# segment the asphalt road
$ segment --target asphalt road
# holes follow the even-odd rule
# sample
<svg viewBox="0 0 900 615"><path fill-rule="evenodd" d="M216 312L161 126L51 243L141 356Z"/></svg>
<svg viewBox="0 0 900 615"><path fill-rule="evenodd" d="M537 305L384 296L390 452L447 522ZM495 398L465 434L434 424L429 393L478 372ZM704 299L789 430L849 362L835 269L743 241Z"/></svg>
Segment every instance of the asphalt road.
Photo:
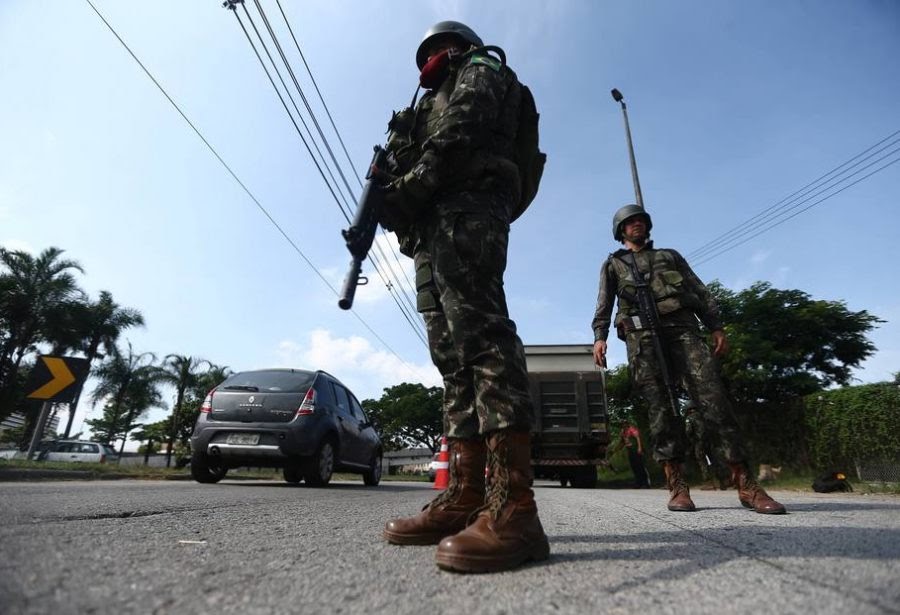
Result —
<svg viewBox="0 0 900 615"><path fill-rule="evenodd" d="M735 492L695 492L698 513L670 513L665 509L666 493L660 490L580 490L539 483L535 492L552 551L550 561L501 574L465 576L442 572L433 564L433 547L397 547L386 544L379 536L385 520L392 515L413 513L434 494L425 483L386 482L373 489L351 481L316 490L273 482L225 481L214 486L183 482L98 481L66 482L0 483L0 613L39 613L335 613L400 614L559 613L900 613L900 498L891 496L775 493L791 512L782 516L761 516L739 507Z"/></svg>

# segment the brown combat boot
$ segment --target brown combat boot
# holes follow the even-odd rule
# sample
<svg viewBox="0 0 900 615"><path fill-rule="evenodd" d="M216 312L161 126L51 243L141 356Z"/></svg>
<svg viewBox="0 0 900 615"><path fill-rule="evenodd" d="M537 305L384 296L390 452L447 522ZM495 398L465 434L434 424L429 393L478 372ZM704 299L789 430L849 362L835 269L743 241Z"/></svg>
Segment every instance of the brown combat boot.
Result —
<svg viewBox="0 0 900 615"><path fill-rule="evenodd" d="M787 512L784 506L770 497L751 475L745 463L729 463L732 475L732 482L737 486L740 503L745 507L762 514L783 514Z"/></svg>
<svg viewBox="0 0 900 615"><path fill-rule="evenodd" d="M443 491L418 514L412 517L394 519L387 522L383 535L389 543L401 545L423 545L438 544L444 537L452 535L464 529L470 514L484 504L486 449L483 439L453 439L448 439L449 456L449 482L447 488Z"/></svg>
<svg viewBox="0 0 900 615"><path fill-rule="evenodd" d="M668 488L671 496L667 506L669 511L686 512L691 512L697 510L690 496L689 488L681 473L681 463L677 461L664 461L662 465L664 469Z"/></svg>
<svg viewBox="0 0 900 615"><path fill-rule="evenodd" d="M531 488L532 479L530 433L502 430L490 434L487 439L489 480L485 502L470 525L460 532L441 541L436 552L436 564L444 570L469 573L494 572L514 568L530 560L543 560L549 557L549 543L538 517L534 494Z"/></svg>

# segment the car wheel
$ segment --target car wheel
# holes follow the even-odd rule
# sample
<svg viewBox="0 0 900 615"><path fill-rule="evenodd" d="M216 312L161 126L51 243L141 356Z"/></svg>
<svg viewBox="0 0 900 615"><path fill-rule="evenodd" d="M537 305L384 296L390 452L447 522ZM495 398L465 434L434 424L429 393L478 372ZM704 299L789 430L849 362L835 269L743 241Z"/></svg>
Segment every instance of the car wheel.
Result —
<svg viewBox="0 0 900 615"><path fill-rule="evenodd" d="M288 465L283 468L283 476L285 481L292 484L298 484L303 480L304 476L301 468L295 465Z"/></svg>
<svg viewBox="0 0 900 615"><path fill-rule="evenodd" d="M194 453L191 458L191 475L193 479L199 483L209 484L218 482L226 476L227 472L227 468L215 464L211 464L208 456Z"/></svg>
<svg viewBox="0 0 900 615"><path fill-rule="evenodd" d="M365 485L370 486L377 486L381 480L382 472L382 456L380 452L376 452L368 470L363 473L363 480Z"/></svg>
<svg viewBox="0 0 900 615"><path fill-rule="evenodd" d="M312 458L308 461L304 475L307 484L311 486L321 487L327 485L331 480L334 468L335 454L334 446L331 440L325 439L319 446Z"/></svg>

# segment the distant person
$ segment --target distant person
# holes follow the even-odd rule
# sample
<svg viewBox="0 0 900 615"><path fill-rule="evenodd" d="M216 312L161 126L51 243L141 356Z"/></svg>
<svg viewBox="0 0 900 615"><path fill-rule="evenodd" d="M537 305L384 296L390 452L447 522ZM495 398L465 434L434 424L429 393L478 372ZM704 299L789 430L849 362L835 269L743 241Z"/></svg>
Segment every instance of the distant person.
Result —
<svg viewBox="0 0 900 615"><path fill-rule="evenodd" d="M641 434L637 427L630 423L626 423L620 433L619 439L610 451L610 456L623 448L626 450L629 464L633 474L636 488L648 488L651 486L649 476L645 466L643 446L641 440Z"/></svg>
<svg viewBox="0 0 900 615"><path fill-rule="evenodd" d="M417 515L389 520L382 534L389 543L404 545L437 544L436 563L440 568L464 572L487 572L511 569L529 560L547 559L550 545L540 522L532 488L530 432L533 410L523 346L508 312L503 285L510 225L520 208L524 191L515 149L529 95L496 47L487 47L473 30L460 22L442 21L427 31L414 58L420 71L419 84L427 90L413 110L409 107L392 117L387 148L397 162L397 174L388 187L378 221L397 234L402 253L415 259L418 310L425 321L432 360L444 379L444 427L450 451L449 486ZM486 487L485 466L490 478Z"/></svg>
<svg viewBox="0 0 900 615"><path fill-rule="evenodd" d="M660 320L659 333L672 382L684 382L689 396L697 402L712 448L728 465L742 505L764 514L784 514L785 508L766 493L752 475L730 404L726 396L713 355L720 357L726 354L728 346L715 299L679 253L671 249L656 249L650 239L652 219L642 207L627 204L614 214L612 229L615 239L625 246L609 256L602 266L597 303L592 326L595 338L593 353L597 365L605 365L609 330L614 302L618 305L615 323L618 337L626 343L630 371L635 390L649 406L653 457L663 465L670 494L668 509L674 511L694 511L695 507L682 474L685 446L679 416L675 416L668 402L669 396L663 381L663 366L658 360L647 318L641 314L636 294L638 282L645 283L651 291ZM700 321L712 333L713 353L699 328Z"/></svg>

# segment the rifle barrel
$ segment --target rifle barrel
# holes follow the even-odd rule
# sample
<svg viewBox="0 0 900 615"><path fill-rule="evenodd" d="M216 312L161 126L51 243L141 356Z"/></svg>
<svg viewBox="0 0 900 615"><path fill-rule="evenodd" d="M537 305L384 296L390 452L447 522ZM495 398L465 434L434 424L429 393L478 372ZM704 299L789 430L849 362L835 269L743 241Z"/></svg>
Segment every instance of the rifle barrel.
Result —
<svg viewBox="0 0 900 615"><path fill-rule="evenodd" d="M352 307L361 271L361 260L354 257L351 261L350 268L344 280L342 289L338 304L341 309L348 310Z"/></svg>

